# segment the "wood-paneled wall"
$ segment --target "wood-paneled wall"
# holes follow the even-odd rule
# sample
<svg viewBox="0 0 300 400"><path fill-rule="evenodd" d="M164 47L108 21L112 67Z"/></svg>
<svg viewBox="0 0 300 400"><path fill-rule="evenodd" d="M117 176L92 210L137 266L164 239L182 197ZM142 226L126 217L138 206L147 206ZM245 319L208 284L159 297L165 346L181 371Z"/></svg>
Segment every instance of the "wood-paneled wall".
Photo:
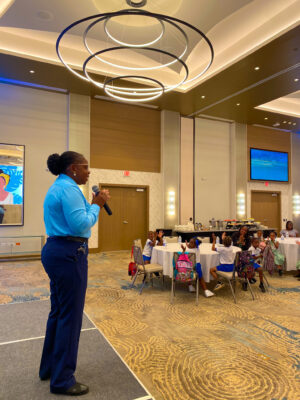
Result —
<svg viewBox="0 0 300 400"><path fill-rule="evenodd" d="M289 166L289 182L291 182L291 136L289 132L285 132L256 126L248 125L247 128L247 134L248 156L248 179L250 182L250 148L256 148L274 151L288 152Z"/></svg>
<svg viewBox="0 0 300 400"><path fill-rule="evenodd" d="M155 110L137 106L117 103L93 99L91 102L91 139L90 156L92 168L120 170L126 170L152 172L160 172L161 145L160 134L160 112Z"/></svg>

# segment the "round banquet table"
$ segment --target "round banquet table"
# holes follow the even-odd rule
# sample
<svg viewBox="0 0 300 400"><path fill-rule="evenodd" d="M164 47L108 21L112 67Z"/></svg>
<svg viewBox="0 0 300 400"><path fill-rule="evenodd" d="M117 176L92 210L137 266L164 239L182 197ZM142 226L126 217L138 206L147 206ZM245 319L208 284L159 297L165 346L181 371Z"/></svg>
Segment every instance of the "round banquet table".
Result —
<svg viewBox="0 0 300 400"><path fill-rule="evenodd" d="M294 270L296 269L296 265L299 260L300 260L300 246L295 242L300 241L300 238L284 238L284 240L278 239L280 252L285 255L286 259L286 269L287 271Z"/></svg>
<svg viewBox="0 0 300 400"><path fill-rule="evenodd" d="M163 274L172 278L173 274L173 256L175 252L182 252L180 244L176 243L169 243L165 246L155 246L152 251L151 263L155 263L161 265L163 268ZM200 261L202 269L203 277L206 282L209 282L211 278L210 272L210 268L214 267L219 265L219 254L215 251L211 250L213 244L207 243L203 243L199 246L200 254ZM237 247L233 246L234 253L242 250ZM187 248L186 252L196 252L196 249L189 249Z"/></svg>

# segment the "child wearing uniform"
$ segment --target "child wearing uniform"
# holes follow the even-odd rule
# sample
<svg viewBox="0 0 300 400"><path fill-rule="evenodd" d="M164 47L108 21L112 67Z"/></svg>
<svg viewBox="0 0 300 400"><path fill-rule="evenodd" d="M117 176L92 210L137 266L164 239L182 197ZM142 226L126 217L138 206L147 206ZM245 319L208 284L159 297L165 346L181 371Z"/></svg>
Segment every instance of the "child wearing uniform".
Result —
<svg viewBox="0 0 300 400"><path fill-rule="evenodd" d="M276 242L276 237L277 235L275 231L272 231L270 234L270 239L268 242L274 257L274 262L277 268L280 277L281 275L282 277L283 272L282 268L285 261L285 256L278 250L279 244L280 243Z"/></svg>
<svg viewBox="0 0 300 400"><path fill-rule="evenodd" d="M261 265L262 261L262 252L260 247L258 246L260 245L259 238L253 238L252 240L252 244L249 248L248 250L249 252L250 250L252 258L257 262L254 262L253 266L255 270L259 273L260 283L259 288L264 294L265 290L263 282L263 270ZM251 278L249 283L254 283L257 281L253 278Z"/></svg>
<svg viewBox="0 0 300 400"><path fill-rule="evenodd" d="M202 242L196 238L191 238L188 244L186 241L186 247L183 245L181 246L183 250L184 253L186 249L187 248L192 249L196 249L196 272L197 272L200 284L204 292L205 297L210 297L214 296L214 293L207 289L207 287L203 277L202 272L200 261L200 253L199 246ZM189 286L189 291L191 292L195 292L195 288L191 283Z"/></svg>
<svg viewBox="0 0 300 400"><path fill-rule="evenodd" d="M153 247L158 243L157 240L157 233L152 232L154 231L149 231L148 234L148 238L144 247L143 252L143 259L145 264L149 264L151 259L152 251Z"/></svg>
<svg viewBox="0 0 300 400"><path fill-rule="evenodd" d="M225 235L225 231L222 235L223 246L216 247L216 237L214 234L212 235L213 239L212 248L213 251L217 251L220 255L220 266L212 267L210 270L211 275L216 279L218 278L216 271L232 272L234 268L235 253L233 253L232 242L231 237ZM225 284L218 280L214 290L214 291L218 290L225 286Z"/></svg>

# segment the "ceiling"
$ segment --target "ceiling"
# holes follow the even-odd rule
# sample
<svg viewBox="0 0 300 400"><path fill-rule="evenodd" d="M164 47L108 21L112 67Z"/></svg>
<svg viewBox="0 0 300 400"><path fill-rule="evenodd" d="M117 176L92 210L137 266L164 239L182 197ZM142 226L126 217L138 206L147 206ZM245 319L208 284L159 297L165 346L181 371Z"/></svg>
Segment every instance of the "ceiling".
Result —
<svg viewBox="0 0 300 400"><path fill-rule="evenodd" d="M300 70L300 49L299 42L300 0L228 0L221 2L217 0L149 0L143 10L169 15L192 24L205 33L213 45L215 53L213 64L203 76L186 85L180 90L169 93L151 103L161 108L178 111L187 116L204 115L210 117L258 124L285 129L283 116L289 117L290 125L288 129L300 131L299 111L295 97L300 89ZM129 8L125 0L85 0L84 5L80 0L2 0L0 7L0 75L2 81L17 80L92 95L104 95L102 90L72 75L61 63L56 54L55 45L59 33L67 26L76 20L92 15ZM161 25L147 17L124 16L109 20L107 26L112 34L122 40L131 42L151 40L160 33ZM75 28L62 42L62 52L71 66L79 70L87 56L81 36L84 29ZM133 62L140 67L154 66L161 61L154 52L147 52L136 49L108 54L106 61L120 63L124 66L130 66ZM183 58L189 65L192 77L196 75L208 60L209 54L203 41L191 32L188 50ZM89 33L89 46L94 51L113 45L103 34L103 28L95 27ZM95 60L89 69L95 79L101 82L108 76L115 76L118 72L105 63ZM153 76L173 85L183 71L174 64L155 72ZM170 28L166 29L168 41L161 43L178 56L183 48L183 39ZM282 106L279 111L278 101Z"/></svg>

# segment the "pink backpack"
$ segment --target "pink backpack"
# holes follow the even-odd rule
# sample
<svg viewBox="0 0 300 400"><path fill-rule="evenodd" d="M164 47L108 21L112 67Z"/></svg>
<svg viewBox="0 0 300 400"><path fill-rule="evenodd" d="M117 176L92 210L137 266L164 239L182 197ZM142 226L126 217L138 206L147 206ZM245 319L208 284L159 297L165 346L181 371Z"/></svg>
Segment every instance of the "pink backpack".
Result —
<svg viewBox="0 0 300 400"><path fill-rule="evenodd" d="M194 276L193 265L191 261L186 253L181 253L183 254L180 254L175 264L174 269L174 274L175 280L185 282L189 282L193 280Z"/></svg>

